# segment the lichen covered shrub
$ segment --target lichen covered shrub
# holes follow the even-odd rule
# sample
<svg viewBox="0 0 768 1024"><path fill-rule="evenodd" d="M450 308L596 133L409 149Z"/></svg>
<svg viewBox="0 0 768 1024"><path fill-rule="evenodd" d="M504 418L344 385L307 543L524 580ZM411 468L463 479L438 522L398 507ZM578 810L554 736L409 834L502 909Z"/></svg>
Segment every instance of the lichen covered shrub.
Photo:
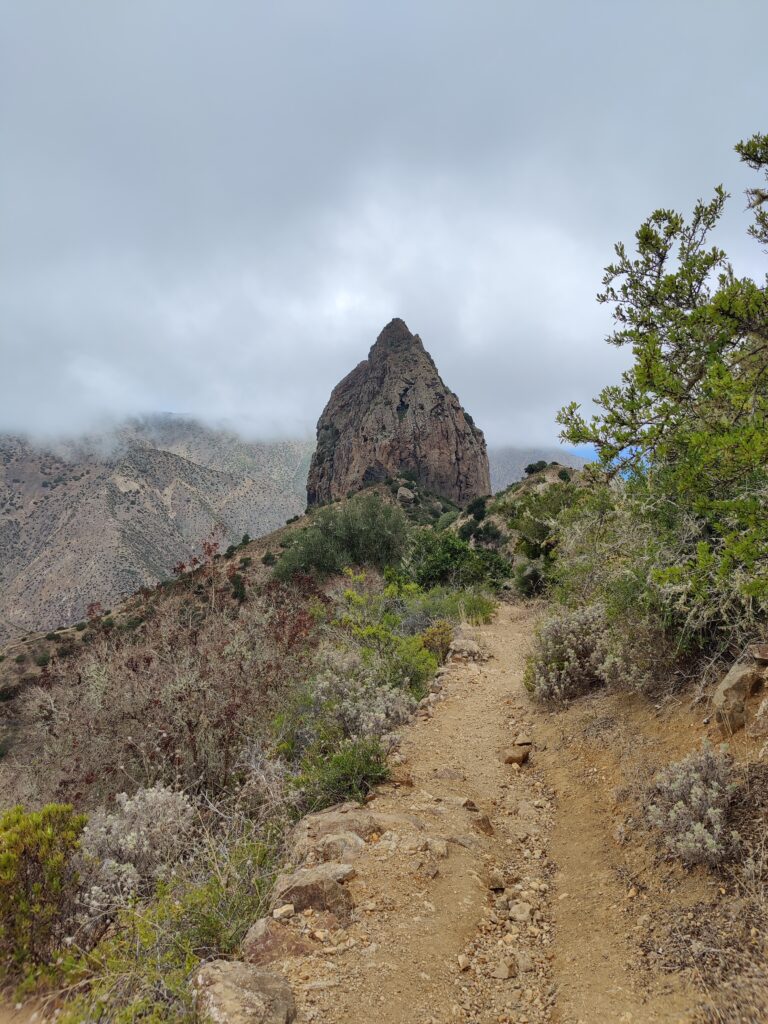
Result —
<svg viewBox="0 0 768 1024"><path fill-rule="evenodd" d="M539 701L552 703L564 702L587 693L605 684L609 680L611 667L608 634L603 610L598 606L588 606L574 610L559 609L541 624L536 633L533 652L528 662L525 675L525 685Z"/></svg>
<svg viewBox="0 0 768 1024"><path fill-rule="evenodd" d="M124 793L117 795L115 811L100 809L93 813L83 832L81 843L82 873L87 882L82 900L89 916L103 919L131 899L151 892L157 883L169 874L170 869L189 851L191 836L197 813L187 795L159 785L139 790L130 797Z"/></svg>
<svg viewBox="0 0 768 1024"><path fill-rule="evenodd" d="M668 767L657 775L648 794L647 819L657 831L662 844L669 854L688 865L703 864L713 867L723 862L739 844L739 834L729 827L729 812L738 788L734 776L732 758L707 747Z"/></svg>

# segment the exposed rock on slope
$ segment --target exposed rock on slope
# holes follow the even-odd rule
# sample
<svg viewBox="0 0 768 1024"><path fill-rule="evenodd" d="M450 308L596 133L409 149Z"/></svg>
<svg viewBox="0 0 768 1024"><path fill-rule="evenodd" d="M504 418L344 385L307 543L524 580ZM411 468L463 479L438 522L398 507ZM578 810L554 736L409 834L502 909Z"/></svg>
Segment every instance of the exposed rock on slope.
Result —
<svg viewBox="0 0 768 1024"><path fill-rule="evenodd" d="M168 575L172 565L198 551L200 542L216 526L223 547L249 533L254 536L275 528L303 508L302 489L311 444L302 441L248 442L228 432L214 431L186 418L164 416L128 423L106 436L65 443L46 450L20 438L0 436L0 642L31 630L46 629L81 618L89 601L99 601L107 608L122 596Z"/></svg>
<svg viewBox="0 0 768 1024"><path fill-rule="evenodd" d="M421 487L463 505L473 498L490 492L489 467L484 436L462 408L457 397L444 384L433 361L417 334L413 336L402 319L394 319L384 328L367 357L336 386L318 422L316 450L312 460L307 485L308 505L322 504L399 473L410 470Z"/></svg>

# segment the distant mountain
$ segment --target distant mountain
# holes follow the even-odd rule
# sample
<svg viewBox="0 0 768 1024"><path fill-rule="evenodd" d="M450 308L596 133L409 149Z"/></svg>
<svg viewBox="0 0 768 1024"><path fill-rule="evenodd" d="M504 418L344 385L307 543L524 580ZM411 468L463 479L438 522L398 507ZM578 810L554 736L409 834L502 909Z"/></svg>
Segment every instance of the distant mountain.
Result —
<svg viewBox="0 0 768 1024"><path fill-rule="evenodd" d="M311 440L249 441L230 431L212 429L186 417L163 415L129 421L107 433L41 447L19 437L0 436L0 643L30 631L50 629L82 618L90 601L98 601L106 608L122 597L168 576L173 565L199 551L201 541L217 527L223 548L247 532L253 537L269 532L305 509L307 476L314 445ZM524 475L524 466L543 458L578 467L585 461L556 449L509 447L490 448L491 485L494 493Z"/></svg>
<svg viewBox="0 0 768 1024"><path fill-rule="evenodd" d="M488 451L490 465L492 493L496 493L525 476L525 466L543 459L548 462L555 461L566 467L579 468L588 460L557 447L526 448L513 446L489 446Z"/></svg>
<svg viewBox="0 0 768 1024"><path fill-rule="evenodd" d="M0 641L33 629L47 629L83 616L91 600L107 607L118 598L168 575L173 565L190 557L214 528L218 529L223 547L248 532L254 537L277 527L306 507L305 481L313 444L309 441L249 442L229 432L213 430L187 418L163 416L128 422L112 432L43 448L17 437L0 436Z"/></svg>

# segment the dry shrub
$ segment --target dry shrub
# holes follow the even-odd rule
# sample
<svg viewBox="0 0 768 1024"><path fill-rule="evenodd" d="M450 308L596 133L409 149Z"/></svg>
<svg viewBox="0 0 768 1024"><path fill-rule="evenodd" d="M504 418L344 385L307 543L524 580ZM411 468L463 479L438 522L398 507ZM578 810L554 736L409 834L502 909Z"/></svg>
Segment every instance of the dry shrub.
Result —
<svg viewBox="0 0 768 1024"><path fill-rule="evenodd" d="M204 613L171 600L159 606L139 637L127 639L102 636L77 659L67 663L56 683L28 691L21 703L27 741L18 752L17 763L32 764L38 797L67 795L82 807L143 786L165 785L191 792L220 793L242 780L241 767L245 749L263 732L286 691L309 670L316 642L316 619L308 605L317 595L273 584L238 608Z"/></svg>
<svg viewBox="0 0 768 1024"><path fill-rule="evenodd" d="M707 745L703 750L669 766L657 775L650 790L647 811L648 822L659 831L661 841L668 852L688 865L701 864L716 866L730 856L739 843L739 834L730 827L729 815L738 787L734 779L732 759L727 755L716 753Z"/></svg>
<svg viewBox="0 0 768 1024"><path fill-rule="evenodd" d="M599 606L586 606L574 610L562 609L542 623L536 632L534 650L526 669L525 684L538 700L545 702L562 702L583 695L607 682L607 666L609 655L609 639L603 611Z"/></svg>

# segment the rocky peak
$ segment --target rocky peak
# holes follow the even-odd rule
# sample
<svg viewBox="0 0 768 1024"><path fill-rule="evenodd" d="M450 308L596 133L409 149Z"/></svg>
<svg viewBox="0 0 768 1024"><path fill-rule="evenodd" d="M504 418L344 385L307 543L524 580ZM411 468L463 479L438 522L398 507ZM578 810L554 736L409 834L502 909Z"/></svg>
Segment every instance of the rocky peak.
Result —
<svg viewBox="0 0 768 1024"><path fill-rule="evenodd" d="M418 335L412 334L402 319L395 318L384 328L366 358L337 385L317 425L317 446L310 469L307 486L309 505L323 504L373 483L404 472L413 473L421 487L463 505L473 498L490 492L489 470L484 436L461 406L456 395L445 386L432 359Z"/></svg>

